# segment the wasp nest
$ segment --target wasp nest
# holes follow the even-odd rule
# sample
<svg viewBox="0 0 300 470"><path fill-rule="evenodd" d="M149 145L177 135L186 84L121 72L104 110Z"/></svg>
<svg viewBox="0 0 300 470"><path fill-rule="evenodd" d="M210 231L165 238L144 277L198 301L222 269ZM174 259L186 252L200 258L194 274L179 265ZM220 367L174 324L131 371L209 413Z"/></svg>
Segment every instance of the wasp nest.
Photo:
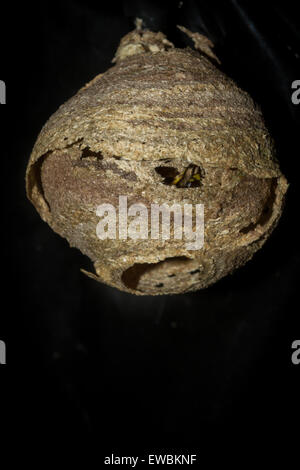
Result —
<svg viewBox="0 0 300 470"><path fill-rule="evenodd" d="M266 128L260 111L249 96L218 69L218 61L207 38L182 28L194 41L196 50L175 48L163 34L144 30L138 21L136 29L123 38L113 61L115 65L104 73L97 76L57 110L43 128L34 146L27 170L27 194L41 216L54 230L89 257L94 263L95 273L86 273L92 278L131 293L143 295L170 294L197 290L208 286L245 263L263 244L272 231L280 216L287 184L274 156L273 144ZM99 239L96 232L99 216L95 213L99 204L110 203L118 210L120 195L127 197L127 204L141 203L150 209L151 204L204 204L204 246L196 250L189 250L184 239L151 239Z"/></svg>

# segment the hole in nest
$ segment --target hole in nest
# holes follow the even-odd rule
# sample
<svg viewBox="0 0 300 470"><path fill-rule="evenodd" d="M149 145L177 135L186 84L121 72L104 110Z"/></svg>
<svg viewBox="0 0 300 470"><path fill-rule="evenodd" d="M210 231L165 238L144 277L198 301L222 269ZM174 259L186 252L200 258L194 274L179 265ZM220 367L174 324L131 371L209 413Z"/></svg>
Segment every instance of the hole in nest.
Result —
<svg viewBox="0 0 300 470"><path fill-rule="evenodd" d="M179 256L177 257L171 257L157 263L137 263L132 266L123 272L121 279L125 286L131 289L143 292L152 291L156 288L168 288L168 283L167 279L175 277L175 273L170 271L178 270L178 276L180 273L187 274L196 261L184 256Z"/></svg>
<svg viewBox="0 0 300 470"><path fill-rule="evenodd" d="M79 158L84 159L82 158L93 157L99 159L97 160L102 160L103 158L103 156L101 152L97 152L90 150L90 147L86 147L82 150L81 157Z"/></svg>
<svg viewBox="0 0 300 470"><path fill-rule="evenodd" d="M273 209L276 197L277 182L277 178L273 178L271 184L270 188L270 192L263 209L260 216L256 222L254 224L253 222L248 225L240 230L240 233L245 234L246 234L252 231L258 226L263 226L267 224L271 217L273 212Z"/></svg>
<svg viewBox="0 0 300 470"><path fill-rule="evenodd" d="M191 273L192 275L198 273L200 273L200 269L196 269L192 271L190 271L190 275Z"/></svg>
<svg viewBox="0 0 300 470"><path fill-rule="evenodd" d="M172 167L163 166L159 167L155 167L155 171L163 178L163 184L170 185L174 186L178 188L189 188L200 187L202 178L201 173L199 165L189 164L181 174L176 168Z"/></svg>
<svg viewBox="0 0 300 470"><path fill-rule="evenodd" d="M179 172L176 168L172 167L165 166L161 166L159 167L155 167L155 170L163 179L164 177L163 184L170 185L171 185L174 179L179 173Z"/></svg>

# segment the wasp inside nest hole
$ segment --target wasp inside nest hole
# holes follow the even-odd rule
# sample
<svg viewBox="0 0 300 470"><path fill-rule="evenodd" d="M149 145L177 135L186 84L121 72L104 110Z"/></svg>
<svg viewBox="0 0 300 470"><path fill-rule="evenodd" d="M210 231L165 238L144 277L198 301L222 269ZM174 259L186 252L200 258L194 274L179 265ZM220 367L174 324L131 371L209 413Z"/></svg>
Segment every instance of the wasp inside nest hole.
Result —
<svg viewBox="0 0 300 470"><path fill-rule="evenodd" d="M163 184L170 185L174 186L178 188L183 188L200 187L202 178L202 174L201 170L199 166L194 164L190 164L181 172L174 167L170 167L166 166L155 167L155 171L163 178Z"/></svg>

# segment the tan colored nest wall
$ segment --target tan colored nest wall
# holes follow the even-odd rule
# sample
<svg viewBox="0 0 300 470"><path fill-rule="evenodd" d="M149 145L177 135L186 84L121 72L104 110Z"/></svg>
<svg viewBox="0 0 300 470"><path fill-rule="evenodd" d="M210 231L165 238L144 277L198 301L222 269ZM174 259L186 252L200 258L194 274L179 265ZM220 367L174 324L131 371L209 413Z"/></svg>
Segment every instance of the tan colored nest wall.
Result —
<svg viewBox="0 0 300 470"><path fill-rule="evenodd" d="M91 258L97 274L89 276L125 291L141 295L185 292L206 287L245 263L260 248L275 226L280 216L287 184L275 158L273 145L260 112L248 95L240 89L213 64L216 59L206 38L195 36L200 52L176 49L161 33L146 32L138 28L122 40L115 59L117 64L84 87L52 116L41 131L33 150L27 170L27 195L42 216L54 230ZM95 227L100 219L96 216L97 205L108 202L118 207L119 195L128 196L128 204L143 203L149 210L152 203L204 204L205 226L205 241L202 250L188 251L183 240L98 240ZM168 183L168 175L181 173L192 163L200 168L201 178L199 187L179 188Z"/></svg>

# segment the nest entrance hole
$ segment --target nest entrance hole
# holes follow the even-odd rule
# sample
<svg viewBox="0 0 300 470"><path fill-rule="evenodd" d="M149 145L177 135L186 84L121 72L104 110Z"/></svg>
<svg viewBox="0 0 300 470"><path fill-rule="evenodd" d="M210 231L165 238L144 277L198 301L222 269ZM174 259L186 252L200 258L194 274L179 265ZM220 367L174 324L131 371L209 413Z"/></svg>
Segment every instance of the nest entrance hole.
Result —
<svg viewBox="0 0 300 470"><path fill-rule="evenodd" d="M121 278L124 285L128 288L142 292L148 292L150 293L154 291L169 292L176 288L179 282L189 285L197 281L200 272L199 263L195 260L182 256L170 257L156 263L136 263L124 271Z"/></svg>
<svg viewBox="0 0 300 470"><path fill-rule="evenodd" d="M177 168L169 166L163 166L155 167L155 170L163 179L162 183L166 185L173 186L179 188L191 188L200 187L202 177L202 173L199 166L194 164L189 164L181 173Z"/></svg>

